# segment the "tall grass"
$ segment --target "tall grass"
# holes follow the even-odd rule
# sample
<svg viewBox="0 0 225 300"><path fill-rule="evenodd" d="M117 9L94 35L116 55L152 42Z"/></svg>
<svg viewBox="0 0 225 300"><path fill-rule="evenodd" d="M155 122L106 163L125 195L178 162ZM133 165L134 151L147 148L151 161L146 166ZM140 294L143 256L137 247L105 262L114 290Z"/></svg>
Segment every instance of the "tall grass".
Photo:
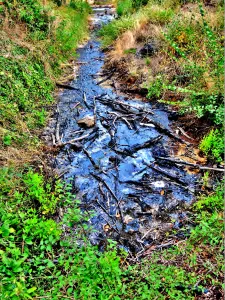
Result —
<svg viewBox="0 0 225 300"><path fill-rule="evenodd" d="M165 24L171 20L175 13L174 9L169 8L165 8L151 2L145 7L139 8L141 9L131 15L124 15L120 18L110 23L105 26L99 31L99 35L100 35L102 39L102 43L103 47L107 47L123 33L128 30L137 28L141 24L145 24L151 20L151 23L161 25Z"/></svg>

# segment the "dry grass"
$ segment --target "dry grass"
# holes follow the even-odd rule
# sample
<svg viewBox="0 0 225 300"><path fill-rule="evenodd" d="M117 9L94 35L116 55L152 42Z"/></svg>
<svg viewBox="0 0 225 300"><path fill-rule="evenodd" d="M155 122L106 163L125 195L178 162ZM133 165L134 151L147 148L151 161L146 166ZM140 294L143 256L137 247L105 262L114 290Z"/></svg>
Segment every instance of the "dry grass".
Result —
<svg viewBox="0 0 225 300"><path fill-rule="evenodd" d="M42 155L40 149L37 147L31 147L24 149L17 148L13 147L7 147L3 149L5 150L0 149L0 167L8 167L13 166L14 168L18 168L27 164L33 163L36 162L42 163L44 164L42 159L41 156Z"/></svg>

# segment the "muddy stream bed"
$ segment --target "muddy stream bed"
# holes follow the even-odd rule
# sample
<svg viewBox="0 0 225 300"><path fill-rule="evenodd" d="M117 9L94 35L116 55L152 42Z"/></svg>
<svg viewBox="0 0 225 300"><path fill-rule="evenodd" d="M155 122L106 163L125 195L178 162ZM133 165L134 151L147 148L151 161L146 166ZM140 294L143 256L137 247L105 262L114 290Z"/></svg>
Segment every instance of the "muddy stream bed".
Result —
<svg viewBox="0 0 225 300"><path fill-rule="evenodd" d="M60 150L54 159L53 166L63 179L72 184L77 197L81 202L81 208L87 211L92 211L95 215L88 221L95 230L90 237L92 244L104 245L104 241L109 237L118 241L119 245L136 253L142 251L156 241L164 231L174 226L179 226L179 220L185 217L185 207L192 202L195 196L195 189L198 184L199 176L187 172L184 166L172 164L169 159L174 156L174 146L183 142L171 129L170 114L165 108L136 99L132 99L117 94L112 88L103 86L101 82L107 78L107 74L101 77L105 54L102 51L96 35L96 31L102 23L106 23L112 20L114 12L111 8L93 8L93 30L90 41L78 50L79 58L77 64L79 66L76 77L69 85L74 89L65 89L60 93L57 109L45 133L45 139L52 143L60 144Z"/></svg>

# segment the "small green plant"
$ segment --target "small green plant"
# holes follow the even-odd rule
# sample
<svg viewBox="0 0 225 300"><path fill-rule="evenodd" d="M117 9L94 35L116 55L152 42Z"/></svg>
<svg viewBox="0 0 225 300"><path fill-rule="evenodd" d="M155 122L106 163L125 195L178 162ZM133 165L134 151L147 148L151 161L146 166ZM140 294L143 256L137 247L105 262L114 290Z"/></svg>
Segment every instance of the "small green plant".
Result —
<svg viewBox="0 0 225 300"><path fill-rule="evenodd" d="M71 0L69 6L70 4L70 7L82 13L91 12L91 9L88 3L88 2L80 0Z"/></svg>
<svg viewBox="0 0 225 300"><path fill-rule="evenodd" d="M130 14L133 10L133 5L132 0L127 0L123 1L118 1L117 8L117 13L119 16L126 15Z"/></svg>
<svg viewBox="0 0 225 300"><path fill-rule="evenodd" d="M155 79L151 84L148 89L148 93L147 97L150 99L158 99L162 94L164 87L164 82L162 76L158 75Z"/></svg>
<svg viewBox="0 0 225 300"><path fill-rule="evenodd" d="M14 137L10 134L5 134L3 138L3 145L8 146L10 146L12 142L13 138Z"/></svg>
<svg viewBox="0 0 225 300"><path fill-rule="evenodd" d="M126 54L136 54L136 50L137 52L136 48L130 48L132 49L128 49L123 52Z"/></svg>
<svg viewBox="0 0 225 300"><path fill-rule="evenodd" d="M224 147L224 137L223 132L222 132L217 129L215 130L211 130L209 134L203 138L203 139L200 144L200 150L202 150L205 154L209 156L217 162L221 162L223 161Z"/></svg>

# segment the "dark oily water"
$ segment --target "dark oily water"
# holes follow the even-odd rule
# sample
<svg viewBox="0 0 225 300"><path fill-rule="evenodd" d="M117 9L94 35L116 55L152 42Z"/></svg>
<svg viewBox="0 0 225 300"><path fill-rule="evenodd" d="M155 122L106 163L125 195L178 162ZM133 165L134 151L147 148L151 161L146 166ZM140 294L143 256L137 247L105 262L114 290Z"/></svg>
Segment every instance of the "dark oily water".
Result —
<svg viewBox="0 0 225 300"><path fill-rule="evenodd" d="M154 108L149 104L136 99L128 100L114 93L112 89L103 87L98 83L109 75L98 76L104 63L104 54L101 50L99 42L93 32L92 38L85 46L79 49L79 59L80 65L77 78L70 84L77 90L64 90L59 99L55 134L63 145L55 160L55 167L65 180L72 183L75 188L77 198L81 201L83 210L94 211L94 216L89 221L95 231L90 237L91 241L96 244L103 245L106 237L114 238L120 245L133 251L138 252L158 238L160 230L164 227L171 226L171 220L178 216L185 204L190 203L194 197L194 188L197 177L187 174L182 167L178 168L162 160L158 160L157 157L167 157L171 155L171 145L178 142L171 134L170 125L167 112ZM93 24L97 27L113 18L111 8L94 10L93 19Z"/></svg>

